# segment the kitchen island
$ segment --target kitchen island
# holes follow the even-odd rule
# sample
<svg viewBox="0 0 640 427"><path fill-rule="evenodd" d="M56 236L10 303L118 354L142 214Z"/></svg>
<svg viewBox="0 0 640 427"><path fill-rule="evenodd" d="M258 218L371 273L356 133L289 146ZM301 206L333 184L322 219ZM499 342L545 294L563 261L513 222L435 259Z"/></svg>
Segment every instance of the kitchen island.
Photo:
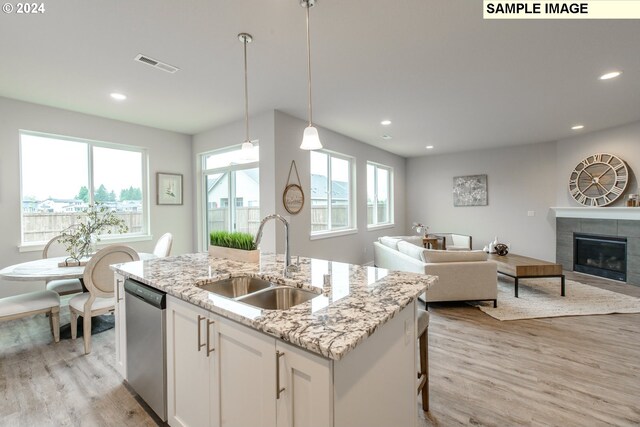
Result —
<svg viewBox="0 0 640 427"><path fill-rule="evenodd" d="M428 276L305 258L300 259L298 271L284 278L282 256L262 255L259 265L209 257L206 252L124 264L115 267L118 295L125 295L121 291L123 279L130 278L167 293L167 357L168 421L171 426L222 425L319 425L336 426L415 425L417 421L416 299L437 278ZM201 287L220 280L239 276L258 277L276 284L313 291L319 296L285 310L266 310L209 292ZM123 364L124 311L117 307L119 364ZM121 370L126 379L126 365Z"/></svg>

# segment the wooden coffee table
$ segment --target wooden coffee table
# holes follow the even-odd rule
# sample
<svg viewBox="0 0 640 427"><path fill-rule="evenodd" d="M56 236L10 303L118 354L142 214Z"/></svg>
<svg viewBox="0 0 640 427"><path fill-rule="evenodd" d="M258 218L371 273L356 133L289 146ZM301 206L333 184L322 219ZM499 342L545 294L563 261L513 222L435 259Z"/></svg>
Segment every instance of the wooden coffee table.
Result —
<svg viewBox="0 0 640 427"><path fill-rule="evenodd" d="M561 279L561 296L565 297L565 277L562 269L562 265L510 253L504 256L500 256L496 254L489 254L489 259L497 263L497 273L514 278L515 282L515 297L518 298L518 289L519 279L532 278L542 278L557 277Z"/></svg>

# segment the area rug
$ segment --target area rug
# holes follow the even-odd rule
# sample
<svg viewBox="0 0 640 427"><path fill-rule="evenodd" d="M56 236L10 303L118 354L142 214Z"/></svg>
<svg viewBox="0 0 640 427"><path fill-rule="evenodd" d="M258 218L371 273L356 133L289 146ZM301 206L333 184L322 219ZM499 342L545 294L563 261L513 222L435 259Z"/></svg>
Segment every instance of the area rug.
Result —
<svg viewBox="0 0 640 427"><path fill-rule="evenodd" d="M499 277L498 284L498 308L493 308L493 302L470 303L489 315L499 320L513 320L539 318L620 313L640 313L640 298L633 297L587 285L574 281L566 280L566 297L560 297L560 279L524 279L519 281L519 298L514 297L514 282Z"/></svg>
<svg viewBox="0 0 640 427"><path fill-rule="evenodd" d="M98 316L92 318L91 325L91 334L95 335L115 327L115 316L108 314L104 315ZM71 333L70 324L65 324L60 326L60 339L71 339ZM78 323L77 336L78 338L83 336L83 317L78 317Z"/></svg>

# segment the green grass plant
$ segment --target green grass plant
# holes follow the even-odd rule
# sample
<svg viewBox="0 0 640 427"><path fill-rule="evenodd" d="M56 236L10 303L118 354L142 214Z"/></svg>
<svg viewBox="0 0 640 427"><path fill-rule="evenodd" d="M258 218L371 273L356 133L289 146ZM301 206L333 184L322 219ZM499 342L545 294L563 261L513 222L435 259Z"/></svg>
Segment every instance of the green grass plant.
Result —
<svg viewBox="0 0 640 427"><path fill-rule="evenodd" d="M253 235L248 233L240 232L216 231L212 231L210 234L210 244L214 246L218 246L231 248L245 250L255 250L256 247Z"/></svg>

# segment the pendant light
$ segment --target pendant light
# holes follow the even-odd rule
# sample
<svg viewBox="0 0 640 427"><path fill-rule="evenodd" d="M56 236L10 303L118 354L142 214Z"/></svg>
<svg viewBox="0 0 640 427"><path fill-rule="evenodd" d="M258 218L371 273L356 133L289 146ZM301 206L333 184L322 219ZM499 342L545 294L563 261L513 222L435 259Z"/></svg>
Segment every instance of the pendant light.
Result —
<svg viewBox="0 0 640 427"><path fill-rule="evenodd" d="M308 86L308 127L305 128L302 141L300 148L304 150L315 150L323 148L319 138L318 131L313 125L312 120L312 97L311 74L310 36L309 25L310 8L314 6L316 2L315 0L299 0L302 7L306 8L306 23L307 45Z"/></svg>
<svg viewBox="0 0 640 427"><path fill-rule="evenodd" d="M238 33L238 39L243 43L244 57L244 84L245 106L245 127L246 135L245 140L242 144L241 149L245 155L250 157L253 153L253 144L249 137L249 120L248 113L249 109L248 105L247 61L247 44L252 42L252 36L247 33Z"/></svg>

